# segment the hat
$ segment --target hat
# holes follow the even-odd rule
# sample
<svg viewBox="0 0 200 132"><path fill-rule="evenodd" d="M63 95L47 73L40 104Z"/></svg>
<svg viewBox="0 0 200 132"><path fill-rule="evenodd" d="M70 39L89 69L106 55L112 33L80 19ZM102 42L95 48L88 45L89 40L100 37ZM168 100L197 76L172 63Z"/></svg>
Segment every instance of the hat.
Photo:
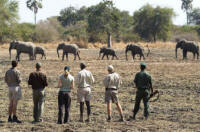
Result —
<svg viewBox="0 0 200 132"><path fill-rule="evenodd" d="M141 61L140 66L142 66L146 67L146 65L143 61L142 63Z"/></svg>
<svg viewBox="0 0 200 132"><path fill-rule="evenodd" d="M115 68L111 65L109 65L107 69L110 71L113 71L114 69Z"/></svg>
<svg viewBox="0 0 200 132"><path fill-rule="evenodd" d="M64 69L64 71L70 71L70 67L69 66L65 66Z"/></svg>
<svg viewBox="0 0 200 132"><path fill-rule="evenodd" d="M36 63L36 68L41 68L42 64L39 62Z"/></svg>

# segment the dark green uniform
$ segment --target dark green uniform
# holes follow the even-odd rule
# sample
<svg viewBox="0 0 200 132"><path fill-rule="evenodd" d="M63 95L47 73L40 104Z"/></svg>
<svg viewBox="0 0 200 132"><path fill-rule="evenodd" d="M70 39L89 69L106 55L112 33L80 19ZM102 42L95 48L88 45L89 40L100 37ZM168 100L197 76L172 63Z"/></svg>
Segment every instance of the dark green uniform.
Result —
<svg viewBox="0 0 200 132"><path fill-rule="evenodd" d="M136 115L139 109L141 100L143 100L144 106L144 116L147 117L148 117L149 113L149 103L148 99L150 95L150 84L152 84L152 79L150 75L146 72L144 71L140 71L142 72L138 72L135 77L134 81L136 85L137 89L135 102L135 106L133 111L134 113L134 115Z"/></svg>

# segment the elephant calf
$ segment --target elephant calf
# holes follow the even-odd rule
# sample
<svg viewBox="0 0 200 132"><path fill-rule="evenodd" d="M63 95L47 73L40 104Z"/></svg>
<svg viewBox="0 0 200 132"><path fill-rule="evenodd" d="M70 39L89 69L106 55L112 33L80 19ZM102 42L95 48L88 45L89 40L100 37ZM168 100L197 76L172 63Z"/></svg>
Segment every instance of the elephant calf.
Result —
<svg viewBox="0 0 200 132"><path fill-rule="evenodd" d="M187 52L192 52L193 53L193 57L195 60L195 55L197 55L197 60L199 57L199 48L198 44L197 44L194 42L183 40L181 40L177 42L175 50L176 57L177 59L177 52L178 48L181 48L183 52L183 59L187 59Z"/></svg>
<svg viewBox="0 0 200 132"><path fill-rule="evenodd" d="M37 54L38 54L42 55L41 59L43 59L43 57L44 57L46 61L46 51L44 47L40 46L36 46L35 57L35 59Z"/></svg>
<svg viewBox="0 0 200 132"><path fill-rule="evenodd" d="M112 57L113 60L115 56L117 60L119 58L117 57L115 52L112 48L108 48L102 47L104 48L100 48L99 54L99 58L100 58L102 53L103 53L102 60L103 60L105 55L106 55L108 60L109 60L109 55L113 56Z"/></svg>

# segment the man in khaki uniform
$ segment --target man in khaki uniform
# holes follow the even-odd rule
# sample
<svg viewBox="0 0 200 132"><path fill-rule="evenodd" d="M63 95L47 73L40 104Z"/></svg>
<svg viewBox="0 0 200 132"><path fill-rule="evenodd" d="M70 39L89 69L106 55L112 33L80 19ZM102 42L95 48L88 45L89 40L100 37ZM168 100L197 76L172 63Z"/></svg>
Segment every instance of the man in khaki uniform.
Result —
<svg viewBox="0 0 200 132"><path fill-rule="evenodd" d="M9 88L9 93L8 93L10 101L9 110L9 115L8 122L14 122L21 123L21 121L19 121L16 115L18 101L20 100L22 96L21 89L20 85L21 81L20 73L16 68L18 64L17 61L12 61L12 68L11 68L6 72L5 77L5 81L7 84ZM12 116L13 114L13 118Z"/></svg>
<svg viewBox="0 0 200 132"><path fill-rule="evenodd" d="M84 102L85 102L87 107L87 111L88 119L85 121L88 122L90 121L90 116L91 110L90 106L91 94L91 84L95 83L94 82L94 78L91 72L87 70L86 69L86 65L82 63L80 63L80 66L81 70L78 74L77 79L77 83L78 87L77 94L78 102L80 102L80 121L83 122L83 116L84 106Z"/></svg>
<svg viewBox="0 0 200 132"><path fill-rule="evenodd" d="M114 71L114 67L111 65L109 65L108 68L108 72L109 74L105 77L104 81L104 85L106 90L105 95L105 101L107 104L107 110L108 116L107 121L111 121L111 104L112 102L116 104L118 110L121 118L120 119L119 121L124 121L123 116L121 105L120 105L118 97L118 88L119 88L121 83L120 76L115 72Z"/></svg>
<svg viewBox="0 0 200 132"><path fill-rule="evenodd" d="M41 63L36 63L36 71L31 73L29 76L28 84L31 85L32 85L33 93L33 97L34 107L33 112L34 122L41 122L43 121L41 117L42 117L43 110L44 106L45 96L45 87L48 86L47 79L46 75L43 72L42 74L41 67Z"/></svg>

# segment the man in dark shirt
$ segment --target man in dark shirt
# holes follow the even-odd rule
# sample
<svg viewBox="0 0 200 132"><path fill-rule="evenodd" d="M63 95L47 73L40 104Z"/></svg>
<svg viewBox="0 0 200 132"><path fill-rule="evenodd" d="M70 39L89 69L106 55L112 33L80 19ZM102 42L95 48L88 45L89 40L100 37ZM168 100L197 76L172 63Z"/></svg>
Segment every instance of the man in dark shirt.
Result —
<svg viewBox="0 0 200 132"><path fill-rule="evenodd" d="M45 74L41 72L41 63L36 63L36 72L32 72L29 77L28 84L31 85L32 85L33 93L33 97L34 107L33 112L34 122L41 122L43 121L41 117L42 117L43 110L44 106L45 96L45 87L48 86L47 79L46 75Z"/></svg>
<svg viewBox="0 0 200 132"><path fill-rule="evenodd" d="M140 66L141 71L137 73L135 77L134 82L136 85L137 89L135 102L135 106L133 111L133 115L132 119L135 119L135 117L139 109L141 100L143 100L144 106L144 113L145 119L147 119L149 115L149 103L150 89L152 94L153 92L152 83L152 79L150 74L149 74L145 71L146 67L146 64L145 63L141 63Z"/></svg>

